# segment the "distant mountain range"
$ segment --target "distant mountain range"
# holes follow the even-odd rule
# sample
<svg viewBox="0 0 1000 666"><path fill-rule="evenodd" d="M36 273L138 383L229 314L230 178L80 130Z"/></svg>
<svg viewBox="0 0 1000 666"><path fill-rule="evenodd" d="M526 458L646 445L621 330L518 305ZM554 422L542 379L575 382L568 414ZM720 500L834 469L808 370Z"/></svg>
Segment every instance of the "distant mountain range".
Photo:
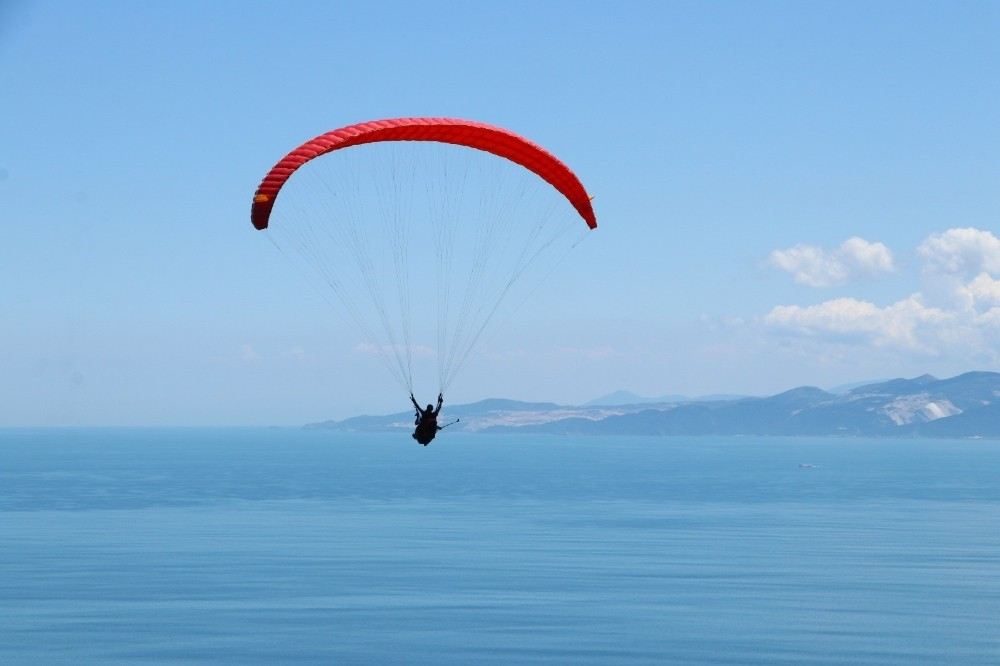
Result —
<svg viewBox="0 0 1000 666"><path fill-rule="evenodd" d="M929 375L864 384L835 394L815 387L800 387L769 397L722 396L644 398L622 391L576 406L491 399L464 405L446 405L442 417L444 423L460 417L461 421L451 427L468 432L495 433L538 433L576 435L749 435L828 436L1000 437L1000 372L971 372L943 380ZM364 416L307 425L311 428L364 432L410 430L413 426L412 411L383 416Z"/></svg>
<svg viewBox="0 0 1000 666"><path fill-rule="evenodd" d="M744 395L734 395L726 394L689 397L682 395L674 394L657 397L643 397L627 391L620 390L584 403L584 407L634 405L708 401L730 400L748 397Z"/></svg>

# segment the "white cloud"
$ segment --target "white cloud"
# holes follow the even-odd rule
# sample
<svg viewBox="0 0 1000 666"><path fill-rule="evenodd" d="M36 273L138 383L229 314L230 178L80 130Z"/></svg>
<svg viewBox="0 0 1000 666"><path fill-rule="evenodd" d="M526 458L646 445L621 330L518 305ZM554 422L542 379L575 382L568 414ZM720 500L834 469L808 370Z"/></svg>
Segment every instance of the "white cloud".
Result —
<svg viewBox="0 0 1000 666"><path fill-rule="evenodd" d="M913 351L933 352L938 330L950 324L955 317L952 313L924 305L918 293L881 309L873 303L852 298L840 298L809 306L776 306L764 318L764 323L775 330L802 335L825 337L839 341L851 341L883 347L890 346Z"/></svg>
<svg viewBox="0 0 1000 666"><path fill-rule="evenodd" d="M983 308L990 308L996 306L1000 306L1000 280L992 278L988 273L983 272L963 287L965 292L971 301L972 305L978 309Z"/></svg>
<svg viewBox="0 0 1000 666"><path fill-rule="evenodd" d="M994 307L989 310L977 316L977 320L982 326L988 335L996 339L996 343L1000 344L1000 307Z"/></svg>
<svg viewBox="0 0 1000 666"><path fill-rule="evenodd" d="M612 347L607 345L597 345L599 346L584 347L562 346L555 351L558 355L581 358L586 360L593 361L608 359L617 355L617 351Z"/></svg>
<svg viewBox="0 0 1000 666"><path fill-rule="evenodd" d="M892 253L886 245L878 242L870 242L856 236L848 239L842 244L839 251L842 260L847 266L852 267L859 273L872 275L884 272L892 272L895 267Z"/></svg>
<svg viewBox="0 0 1000 666"><path fill-rule="evenodd" d="M812 305L778 305L765 315L761 321L769 331L790 342L796 340L813 353L822 354L824 349L859 350L866 348L910 354L960 358L970 361L1000 362L1000 239L988 231L970 228L955 229L928 236L916 251L923 261L921 291L885 306L854 298L839 298ZM834 252L802 246L773 255L801 282L815 286L843 281L850 272L846 265L864 266L873 271L891 268L891 256L862 239L850 239Z"/></svg>
<svg viewBox="0 0 1000 666"><path fill-rule="evenodd" d="M354 346L352 350L354 353L371 356L388 356L397 353L405 355L408 348L410 355L414 358L430 358L436 355L434 349L424 345L411 345L408 347L404 345L387 345L377 346L368 342L363 342Z"/></svg>
<svg viewBox="0 0 1000 666"><path fill-rule="evenodd" d="M794 280L798 283L814 287L826 287L842 284L850 280L893 271L895 267L892 254L888 247L881 243L868 241L859 237L851 237L834 250L827 250L820 247L800 244L783 250L774 250L769 256L769 262L774 266L792 275Z"/></svg>
<svg viewBox="0 0 1000 666"><path fill-rule="evenodd" d="M246 343L240 346L240 357L245 361L254 361L259 359L260 357L252 345L248 343Z"/></svg>
<svg viewBox="0 0 1000 666"><path fill-rule="evenodd" d="M1000 239L989 231L972 228L952 228L942 233L929 236L918 248L918 253L924 261L925 271L968 276L984 273L1000 274Z"/></svg>

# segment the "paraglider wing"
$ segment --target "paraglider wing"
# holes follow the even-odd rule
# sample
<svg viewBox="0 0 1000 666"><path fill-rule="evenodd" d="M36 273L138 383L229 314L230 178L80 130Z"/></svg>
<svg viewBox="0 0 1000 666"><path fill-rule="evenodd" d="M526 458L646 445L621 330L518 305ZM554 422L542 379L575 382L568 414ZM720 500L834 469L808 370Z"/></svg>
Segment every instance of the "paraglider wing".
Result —
<svg viewBox="0 0 1000 666"><path fill-rule="evenodd" d="M479 122L445 118L398 118L361 123L328 132L302 144L279 161L264 178L255 193L251 213L252 224L259 230L267 228L272 208L283 185L299 167L318 156L347 147L370 143L390 141L421 141L454 144L487 152L509 160L533 172L551 185L568 200L591 229L596 228L596 217L587 193L577 176L560 160L536 144L507 130Z"/></svg>

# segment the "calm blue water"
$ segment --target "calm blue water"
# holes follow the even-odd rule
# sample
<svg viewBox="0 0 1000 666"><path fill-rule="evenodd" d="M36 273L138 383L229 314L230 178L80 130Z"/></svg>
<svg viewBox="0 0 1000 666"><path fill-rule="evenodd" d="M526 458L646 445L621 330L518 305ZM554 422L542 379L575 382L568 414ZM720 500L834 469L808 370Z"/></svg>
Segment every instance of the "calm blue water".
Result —
<svg viewBox="0 0 1000 666"><path fill-rule="evenodd" d="M621 438L599 439L443 435L426 450L404 436L355 436L291 430L0 430L0 663L188 663L489 664L531 663L588 664L999 664L1000 653L1000 442Z"/></svg>

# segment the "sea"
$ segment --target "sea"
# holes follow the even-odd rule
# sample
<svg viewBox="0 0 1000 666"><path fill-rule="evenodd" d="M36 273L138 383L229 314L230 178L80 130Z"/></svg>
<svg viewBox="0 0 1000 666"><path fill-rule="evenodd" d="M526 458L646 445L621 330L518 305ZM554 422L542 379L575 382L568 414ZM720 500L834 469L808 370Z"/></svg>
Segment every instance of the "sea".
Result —
<svg viewBox="0 0 1000 666"><path fill-rule="evenodd" d="M299 429L0 429L0 664L1000 664L1000 442L992 440L508 436L444 432L426 449L405 434L351 434Z"/></svg>

